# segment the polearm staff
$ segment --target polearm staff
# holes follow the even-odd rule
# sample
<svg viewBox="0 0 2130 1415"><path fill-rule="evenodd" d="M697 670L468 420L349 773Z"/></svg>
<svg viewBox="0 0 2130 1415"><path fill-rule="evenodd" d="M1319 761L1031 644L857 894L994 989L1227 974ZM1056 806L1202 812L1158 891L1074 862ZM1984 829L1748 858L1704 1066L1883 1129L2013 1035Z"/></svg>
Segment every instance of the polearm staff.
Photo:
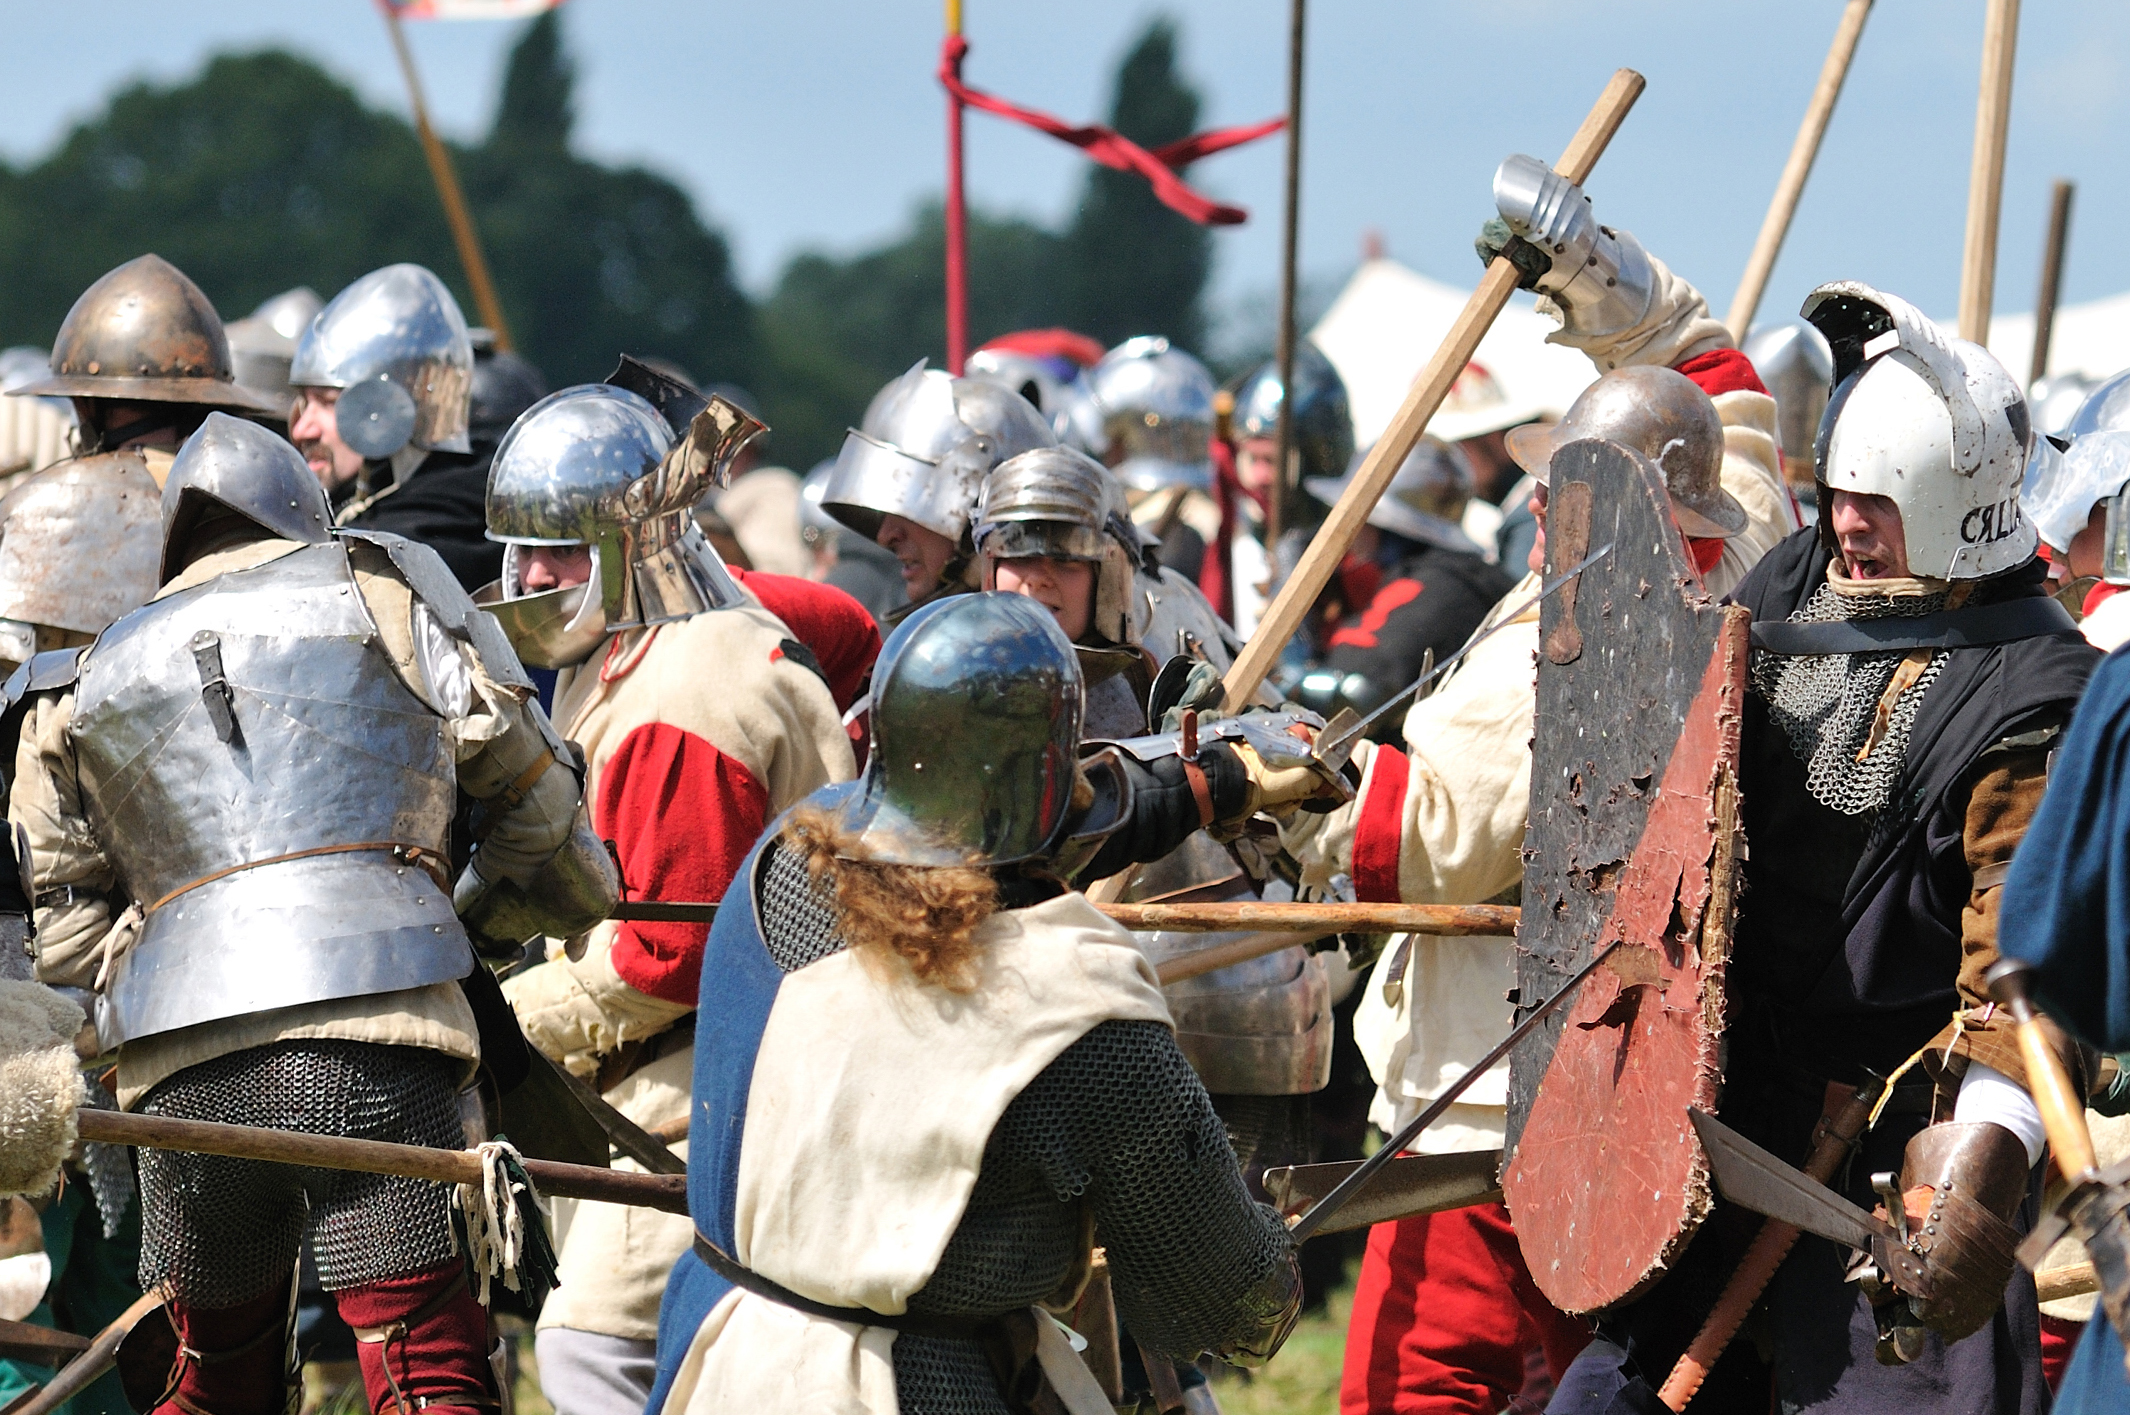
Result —
<svg viewBox="0 0 2130 1415"><path fill-rule="evenodd" d="M2037 296L2033 345L2030 357L2028 387L2038 382L2046 375L2055 314L2058 306L2062 268L2068 240L2068 227L2075 185L2068 180L2058 178L2053 185L2040 285Z"/></svg>
<svg viewBox="0 0 2130 1415"><path fill-rule="evenodd" d="M1281 396L1277 430L1276 474L1272 493L1267 502L1265 536L1267 548L1275 548L1287 519L1288 503L1297 490L1290 470L1294 435L1291 394L1296 333L1299 192L1302 130L1301 118L1307 0L1290 0L1282 255L1277 357Z"/></svg>
<svg viewBox="0 0 2130 1415"><path fill-rule="evenodd" d="M945 321L947 371L957 378L963 374L968 351L966 205L964 182L964 147L965 107L958 93L947 90L947 164L944 227L946 296ZM962 0L945 0L945 25L950 38L962 34Z"/></svg>
<svg viewBox="0 0 2130 1415"><path fill-rule="evenodd" d="M514 347L473 223L448 152L430 122L422 86L394 0L380 0L392 44L406 84L418 134L480 316L494 334L498 350L511 353Z"/></svg>
<svg viewBox="0 0 2130 1415"><path fill-rule="evenodd" d="M1960 291L1959 336L1974 343L1986 345L1990 326L2007 133L2020 5L2018 0L1989 0L1984 35Z"/></svg>
<svg viewBox="0 0 2130 1415"><path fill-rule="evenodd" d="M1845 80L1873 0L1848 0L1813 94L1725 321L1734 341L1742 346L1775 264Z"/></svg>
<svg viewBox="0 0 2130 1415"><path fill-rule="evenodd" d="M1491 262L1461 315L1318 531L1223 681L1226 711L1238 711L1252 697L1326 585L1381 496L1518 285L1521 275L1513 262L1503 255ZM1555 170L1572 182L1583 183L1647 83L1640 73L1619 69L1567 147Z"/></svg>

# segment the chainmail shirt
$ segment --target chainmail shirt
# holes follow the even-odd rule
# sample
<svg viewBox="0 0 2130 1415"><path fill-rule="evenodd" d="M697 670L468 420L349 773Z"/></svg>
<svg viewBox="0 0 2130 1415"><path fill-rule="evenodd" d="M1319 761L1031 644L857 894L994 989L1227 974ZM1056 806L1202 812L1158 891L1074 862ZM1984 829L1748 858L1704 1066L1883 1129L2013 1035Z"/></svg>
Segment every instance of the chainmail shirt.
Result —
<svg viewBox="0 0 2130 1415"><path fill-rule="evenodd" d="M143 1241L139 1276L144 1287L168 1279L178 1301L206 1308L228 1307L262 1296L289 1279L306 1232L311 1236L323 1287L338 1290L440 1266L456 1253L445 1185L429 1181L142 1147L138 1152ZM151 1090L140 1109L149 1114L456 1149L465 1142L457 1107L457 1061L427 1049L341 1040L293 1040L227 1054L181 1070Z"/></svg>
<svg viewBox="0 0 2130 1415"><path fill-rule="evenodd" d="M1880 700L1909 650L1896 649L1864 653L1795 656L1756 651L1752 656L1753 683L1806 769L1807 789L1822 805L1847 816L1873 815L1886 805L1903 770L1909 738L1921 702L1949 659L1948 651L1937 651L1914 684L1895 701L1883 737L1862 761L1856 760L1871 733ZM1943 609L1947 598L1944 592L1916 595L1847 595L1825 582L1788 622L1805 623L1920 616Z"/></svg>
<svg viewBox="0 0 2130 1415"><path fill-rule="evenodd" d="M1058 1056L1008 1105L990 1137L967 1208L930 1279L908 1302L912 1313L998 1314L1033 1305L1059 1291L1080 1255L1083 1204L1092 1210L1096 1241L1106 1246L1120 1323L1152 1350L1186 1359L1256 1333L1280 1311L1292 1253L1285 1226L1273 1211L1251 1202L1219 1116L1167 1027L1159 1022L1111 1021L1098 1024ZM899 1334L891 1348L900 1407L908 1415L1006 1415L1007 1408L984 1352L977 1342ZM829 889L808 874L797 853L772 844L763 853L757 891L765 943L781 968L792 971L844 947Z"/></svg>

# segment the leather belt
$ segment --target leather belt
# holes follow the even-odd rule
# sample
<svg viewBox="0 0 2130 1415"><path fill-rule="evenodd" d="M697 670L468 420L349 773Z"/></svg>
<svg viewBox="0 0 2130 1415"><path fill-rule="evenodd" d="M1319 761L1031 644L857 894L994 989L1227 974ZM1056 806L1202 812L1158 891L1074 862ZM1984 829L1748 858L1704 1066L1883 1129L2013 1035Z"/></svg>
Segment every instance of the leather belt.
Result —
<svg viewBox="0 0 2130 1415"><path fill-rule="evenodd" d="M969 1316L879 1313L870 1309L837 1306L808 1299L745 1267L697 1231L694 1236L693 1251L708 1267L733 1285L797 1311L834 1322L887 1328L906 1334L935 1338L982 1341L1002 1320L997 1316Z"/></svg>
<svg viewBox="0 0 2130 1415"><path fill-rule="evenodd" d="M2063 606L2051 598L2036 596L1915 616L1805 623L1778 621L1755 622L1750 629L1753 649L1785 656L1811 656L1935 648L1952 649L1987 646L2027 638L2078 632L2076 624Z"/></svg>
<svg viewBox="0 0 2130 1415"><path fill-rule="evenodd" d="M421 868L442 888L449 892L448 876L443 859L438 853L422 846L399 842L360 842L317 847L241 863L221 869L176 887L145 907L144 914L151 914L192 890L241 872L290 861L344 853L385 852Z"/></svg>

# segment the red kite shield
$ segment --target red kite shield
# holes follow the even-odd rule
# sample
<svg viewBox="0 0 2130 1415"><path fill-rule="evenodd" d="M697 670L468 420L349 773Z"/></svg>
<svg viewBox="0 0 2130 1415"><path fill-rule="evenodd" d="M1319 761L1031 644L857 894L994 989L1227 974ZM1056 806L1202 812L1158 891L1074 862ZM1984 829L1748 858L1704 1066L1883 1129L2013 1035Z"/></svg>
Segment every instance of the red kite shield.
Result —
<svg viewBox="0 0 2130 1415"><path fill-rule="evenodd" d="M1739 845L1737 781L1749 614L1711 602L1688 561L1659 474L1637 456L1606 442L1581 441L1554 455L1548 523L1548 565L1573 565L1593 544L1615 548L1542 611L1532 795L1519 945L1519 996L1527 1005L1548 996L1606 943L1623 943L1550 1027L1529 1040L1511 1067L1509 1154L1502 1185L1523 1254L1542 1292L1563 1311L1585 1314L1623 1302L1655 1283L1713 1205L1708 1164L1687 1109L1713 1109L1719 1092L1724 968L1730 947Z"/></svg>

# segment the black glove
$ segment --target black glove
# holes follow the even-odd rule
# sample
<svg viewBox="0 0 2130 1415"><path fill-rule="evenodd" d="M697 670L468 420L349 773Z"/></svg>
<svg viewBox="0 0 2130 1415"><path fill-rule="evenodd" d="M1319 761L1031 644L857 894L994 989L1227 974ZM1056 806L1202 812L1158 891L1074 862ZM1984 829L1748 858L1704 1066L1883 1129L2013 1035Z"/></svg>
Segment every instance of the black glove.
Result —
<svg viewBox="0 0 2130 1415"><path fill-rule="evenodd" d="M1484 223L1473 245L1483 264L1490 265L1495 258L1506 256L1519 270L1518 288L1528 290L1536 289L1538 280L1552 269L1552 259L1544 250L1526 241L1513 232L1504 218L1495 215Z"/></svg>

